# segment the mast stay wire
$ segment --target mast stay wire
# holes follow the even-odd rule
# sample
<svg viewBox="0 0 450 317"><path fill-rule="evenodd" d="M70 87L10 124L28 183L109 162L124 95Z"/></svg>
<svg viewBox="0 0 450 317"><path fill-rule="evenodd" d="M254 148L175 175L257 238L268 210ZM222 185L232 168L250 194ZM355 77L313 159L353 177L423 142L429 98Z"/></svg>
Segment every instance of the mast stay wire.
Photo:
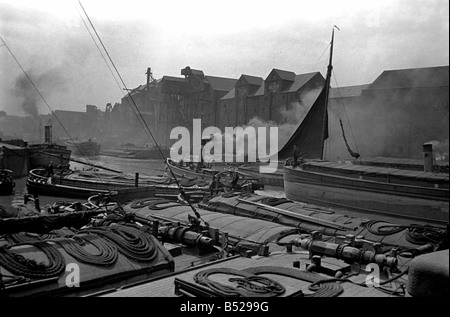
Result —
<svg viewBox="0 0 450 317"><path fill-rule="evenodd" d="M74 4L74 5L77 10L77 12L91 38L100 54L102 58L109 70L123 96L127 96L126 95L122 89L120 84L114 73L105 56L98 44L89 28L84 19L82 15L79 11L79 7ZM141 125L142 127L142 123L140 121L139 117L137 117ZM125 99L126 100L128 104L129 103L129 99ZM144 131L147 135L147 132L144 128ZM143 174L148 176L150 176L147 174Z"/></svg>
<svg viewBox="0 0 450 317"><path fill-rule="evenodd" d="M81 14L78 10L78 7L76 7L79 15L85 27L94 43L102 57L102 58L107 66L117 85L123 96L127 96L126 95L122 89L120 84L115 75L111 67L95 39ZM132 110L141 126L146 134L150 139L150 136L145 128L143 123L140 121L142 120L146 121L142 118L142 119L137 115L132 106L127 98L125 98L126 101ZM80 6L81 6L91 25L106 53L107 54L109 55L94 27L83 7L80 2ZM126 87L124 88L129 92L128 88ZM120 76L116 68L116 71L119 75L118 74L119 78ZM131 99L131 96L130 91L129 93L130 97ZM113 61L110 58L111 62ZM115 67L114 65L111 66Z"/></svg>
<svg viewBox="0 0 450 317"><path fill-rule="evenodd" d="M185 200L193 211L196 217L203 220L206 225L208 225L207 222L202 219L200 215L196 209L191 203L186 195L179 182L175 174L170 166L167 162L156 140L138 108L131 94L128 94L136 110L135 114L139 116L141 120L141 124L145 125L145 129L148 131L147 135L150 136L161 157L170 171L175 181L180 192ZM118 77L126 90L129 91L123 79L118 70L109 53L99 35L87 13L82 4L80 0L78 1L92 28L96 35L108 58L117 74Z"/></svg>
<svg viewBox="0 0 450 317"><path fill-rule="evenodd" d="M355 146L358 153L359 153L359 150L356 141L353 131L346 109L342 96L340 90L334 71L333 72L334 78L336 85L336 86L342 106L344 110L344 113L346 117L350 130L353 140ZM338 115L340 120L342 129L343 129L342 125L342 121L339 114L339 110L338 113ZM361 156L359 156L360 161L361 160ZM345 139L345 134L344 137Z"/></svg>

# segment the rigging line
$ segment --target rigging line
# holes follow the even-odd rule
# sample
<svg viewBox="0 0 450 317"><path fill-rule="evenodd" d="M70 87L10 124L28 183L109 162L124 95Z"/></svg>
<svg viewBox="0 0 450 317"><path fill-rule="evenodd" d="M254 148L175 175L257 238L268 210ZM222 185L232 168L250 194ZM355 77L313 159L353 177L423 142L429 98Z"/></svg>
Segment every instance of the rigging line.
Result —
<svg viewBox="0 0 450 317"><path fill-rule="evenodd" d="M43 101L51 112L51 113L57 120L65 132L69 137L72 142L74 141L73 139L60 120L56 114L50 106L46 100L40 92L37 87L34 83L31 78L28 74L24 69L18 60L8 46L1 36L0 37L0 38L4 45L7 49L20 68L27 78L38 94ZM87 158L86 158L83 153L82 155L88 163L89 162ZM78 146L74 143L78 150L80 150ZM81 150L80 153L82 153Z"/></svg>
<svg viewBox="0 0 450 317"><path fill-rule="evenodd" d="M111 58L95 28L86 12L83 7L81 3L79 2L81 7L83 10L89 22L97 36L97 37L102 45L103 48L108 56L108 57L116 71L123 84L124 85L126 90L129 91L128 87L126 87L120 75ZM110 70L112 75L118 86L123 95L126 96L126 95L121 88L115 76L106 60L106 59L98 46L96 41L95 41L93 37L93 40L95 44L99 50L107 65ZM145 121L143 117L139 118L139 117L134 110L128 99L125 99L130 107L133 111L142 127L143 128L145 133L150 137L148 133L145 129L141 120ZM88 31L92 38L92 35L88 28L87 29ZM129 92L130 98L132 98L130 93ZM84 24L84 20L82 17L83 22Z"/></svg>
<svg viewBox="0 0 450 317"><path fill-rule="evenodd" d="M78 7L74 4L75 8L76 6L77 12L78 14L90 36L105 63L109 70L111 74L119 89L123 95L124 96L126 95L122 89L120 84L115 75L102 51L95 39L92 33L89 29L89 28L78 9ZM94 173L97 177L97 175L94 170Z"/></svg>
<svg viewBox="0 0 450 317"><path fill-rule="evenodd" d="M136 109L135 111L129 101L126 97L125 99L128 104L137 118L140 124L144 131L150 139L154 139L152 141L157 148L157 149L161 157L164 158L164 157L156 141L147 126L147 130L146 128L147 125L144 119L132 97L131 92L125 84L121 76L111 58L107 50L88 15L80 1L78 1L86 16L89 22L97 37L109 59L117 74L126 90L130 92L128 94ZM122 89L120 89L120 83L119 88L124 96L126 96Z"/></svg>
<svg viewBox="0 0 450 317"><path fill-rule="evenodd" d="M311 70L311 72L315 70L313 69L315 69L317 65L320 61L325 53L325 51L326 53L328 49L331 44L332 43L328 43L328 44L323 52L317 61L314 65Z"/></svg>
<svg viewBox="0 0 450 317"><path fill-rule="evenodd" d="M113 72L106 58L98 45L98 43L96 42L94 37L89 29L89 28L78 9L78 7L76 7L78 13L85 27L94 43L101 55L110 72L123 96L127 96L126 95L122 89L121 86ZM144 131L147 135L148 137L148 134L141 122L139 118L134 111L134 110L130 104L129 105L130 107L133 111L138 119L139 122L144 129ZM126 99L127 103L129 103L128 99ZM95 32L95 28L93 28L94 30Z"/></svg>
<svg viewBox="0 0 450 317"><path fill-rule="evenodd" d="M339 96L339 98L343 107L345 115L347 119L348 123L352 136L357 152L359 152L359 151L355 138L352 127L351 126L350 121L347 114L344 102L342 96L340 92L339 86L337 82L336 76L334 72L333 70L334 78L338 92Z"/></svg>
<svg viewBox="0 0 450 317"><path fill-rule="evenodd" d="M82 21L92 40L97 48L110 72L114 79L121 92L125 95L122 90L120 84L116 78L113 71L112 71L111 67L108 63L105 56L104 55L94 37L89 29L88 25L86 23L81 14L78 10L78 7L77 7L74 2L74 5L77 9L77 13L79 14L80 18Z"/></svg>
<svg viewBox="0 0 450 317"><path fill-rule="evenodd" d="M131 100L148 132L150 135L161 157L170 171L175 181L180 192L184 197L190 207L198 219L202 219L200 215L193 205L191 203L188 198L185 194L175 174L172 170L170 166L167 162L158 144L151 131L138 108L131 94L129 94ZM94 26L86 11L83 6L80 0L78 0L79 3L88 20L96 35L107 55L119 78L122 83L128 92L128 89L117 68L99 35ZM205 223L207 222L203 220Z"/></svg>
<svg viewBox="0 0 450 317"><path fill-rule="evenodd" d="M94 43L101 55L110 72L123 96L127 96L126 95L121 87L120 83L118 81L106 59L106 58L98 45L98 44L93 36L81 14L78 10L77 6L77 11L85 27ZM133 111L138 119L139 122L144 129L144 131L147 135L148 137L148 134L144 127L139 118L134 111L134 110L130 104L129 105L130 107ZM128 99L126 99L126 102L129 103Z"/></svg>

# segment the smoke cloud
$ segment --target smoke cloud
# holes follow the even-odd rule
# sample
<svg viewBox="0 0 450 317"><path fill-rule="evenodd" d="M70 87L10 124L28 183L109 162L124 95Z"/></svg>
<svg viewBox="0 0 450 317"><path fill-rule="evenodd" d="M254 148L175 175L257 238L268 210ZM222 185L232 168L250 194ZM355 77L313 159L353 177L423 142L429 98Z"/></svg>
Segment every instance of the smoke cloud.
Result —
<svg viewBox="0 0 450 317"><path fill-rule="evenodd" d="M35 70L28 70L26 72L30 78L29 78L23 73L16 79L14 89L14 95L20 102L20 106L24 113L28 115L36 118L41 111L41 108L45 106L45 104L39 93L46 99L56 92L60 92L66 90L65 80L61 73L61 71L57 69L52 69L39 73Z"/></svg>

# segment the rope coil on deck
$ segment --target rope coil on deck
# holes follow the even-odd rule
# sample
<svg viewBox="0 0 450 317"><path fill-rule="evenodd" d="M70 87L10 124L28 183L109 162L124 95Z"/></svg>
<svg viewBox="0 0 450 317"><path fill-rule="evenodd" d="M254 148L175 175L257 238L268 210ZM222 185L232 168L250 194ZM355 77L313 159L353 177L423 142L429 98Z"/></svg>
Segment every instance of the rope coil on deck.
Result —
<svg viewBox="0 0 450 317"><path fill-rule="evenodd" d="M113 225L109 227L90 228L81 230L80 232L85 233L95 234L103 237L114 243L120 253L131 259L143 262L150 262L154 260L158 254L156 246L149 236L141 230L133 226L127 225Z"/></svg>
<svg viewBox="0 0 450 317"><path fill-rule="evenodd" d="M88 239L85 237L74 236L73 239L67 239L56 241L64 250L67 253L73 257L80 262L100 266L110 266L116 263L118 256L118 251L115 245L110 243L104 239ZM98 250L98 254L93 254L87 251L83 246L87 244L91 244Z"/></svg>
<svg viewBox="0 0 450 317"><path fill-rule="evenodd" d="M49 264L39 263L34 260L26 258L22 255L11 250L10 251L10 246L6 246L0 247L0 265L7 270L14 274L28 278L41 279L45 279L59 276L65 269L65 262L64 258L56 248L45 242L36 242L34 243L26 243L39 249L44 253L48 260Z"/></svg>
<svg viewBox="0 0 450 317"><path fill-rule="evenodd" d="M151 199L147 199L133 202L130 206L131 208L136 209L147 207L152 210L162 210L170 207L182 205L180 203L176 202L167 199L153 198L149 198ZM162 204L169 204L166 206L158 206Z"/></svg>
<svg viewBox="0 0 450 317"><path fill-rule="evenodd" d="M245 269L245 271L256 275L263 274L273 274L290 277L296 279L313 283L308 286L309 291L315 291L311 294L304 294L305 297L334 297L339 295L344 291L342 285L336 282L343 281L348 281L343 279L332 279L318 280L318 276L315 274L307 271L303 271L298 269L274 266L263 266L259 267L252 267Z"/></svg>
<svg viewBox="0 0 450 317"><path fill-rule="evenodd" d="M23 244L31 242L35 242L45 240L52 239L59 236L59 234L55 232L50 232L46 234L34 234L26 232L20 232L22 233L17 233L9 234L4 238L11 244Z"/></svg>
<svg viewBox="0 0 450 317"><path fill-rule="evenodd" d="M284 198L268 197L266 197L262 199L261 198L260 203L268 205L273 207L282 204L287 203L291 203L292 201L288 199Z"/></svg>
<svg viewBox="0 0 450 317"><path fill-rule="evenodd" d="M369 232L375 235L386 236L391 235L407 230L405 238L407 241L413 244L422 245L428 243L440 243L445 237L445 229L438 228L427 225L409 224L411 225L397 225L378 220L372 220L365 223L364 226ZM381 225L374 229L374 224L385 223L385 225Z"/></svg>
<svg viewBox="0 0 450 317"><path fill-rule="evenodd" d="M220 296L229 297L268 297L279 296L285 292L285 288L277 282L267 277L261 277L244 271L228 268L213 268L199 272L193 277L194 281L199 284L207 287ZM235 282L239 285L237 287L229 286L209 279L209 276L214 274L221 274L241 276L244 278L230 278L229 282Z"/></svg>

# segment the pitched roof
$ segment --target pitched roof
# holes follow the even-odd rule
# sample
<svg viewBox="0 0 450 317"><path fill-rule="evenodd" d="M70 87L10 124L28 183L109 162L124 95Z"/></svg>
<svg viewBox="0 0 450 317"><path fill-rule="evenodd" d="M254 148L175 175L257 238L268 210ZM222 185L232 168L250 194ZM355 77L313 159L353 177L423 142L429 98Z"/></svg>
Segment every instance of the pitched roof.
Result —
<svg viewBox="0 0 450 317"><path fill-rule="evenodd" d="M284 93L295 92L302 88L303 86L309 82L312 78L318 74L320 74L320 72L312 72L314 73L310 73L295 75L294 81L292 85L287 89L281 92Z"/></svg>
<svg viewBox="0 0 450 317"><path fill-rule="evenodd" d="M265 87L265 83L263 83L259 88L252 96L264 96Z"/></svg>
<svg viewBox="0 0 450 317"><path fill-rule="evenodd" d="M223 100L234 99L235 97L235 88L234 88L231 90L223 97L220 99Z"/></svg>
<svg viewBox="0 0 450 317"><path fill-rule="evenodd" d="M264 80L262 77L258 77L249 75L242 75L240 79L242 78L243 79L250 85L252 85L259 86L263 84Z"/></svg>
<svg viewBox="0 0 450 317"><path fill-rule="evenodd" d="M296 75L294 72L277 69L273 69L269 75L268 78L272 72L276 73L282 80L293 81L295 80Z"/></svg>
<svg viewBox="0 0 450 317"><path fill-rule="evenodd" d="M360 85L350 86L335 88L331 88L329 94L329 99L338 98L343 98L356 97L360 96L363 90L367 89L370 85L371 84L366 84L364 85Z"/></svg>
<svg viewBox="0 0 450 317"><path fill-rule="evenodd" d="M181 82L185 82L185 78L170 76L163 76L161 80L160 81L164 80L173 81Z"/></svg>
<svg viewBox="0 0 450 317"><path fill-rule="evenodd" d="M435 87L449 86L449 66L440 66L438 67L416 68L409 69L393 70L384 71L373 83L369 88L370 90L383 89L413 88Z"/></svg>
<svg viewBox="0 0 450 317"><path fill-rule="evenodd" d="M206 81L208 82L213 90L225 91L229 91L233 89L237 80L237 79L219 77L211 76L205 76Z"/></svg>

